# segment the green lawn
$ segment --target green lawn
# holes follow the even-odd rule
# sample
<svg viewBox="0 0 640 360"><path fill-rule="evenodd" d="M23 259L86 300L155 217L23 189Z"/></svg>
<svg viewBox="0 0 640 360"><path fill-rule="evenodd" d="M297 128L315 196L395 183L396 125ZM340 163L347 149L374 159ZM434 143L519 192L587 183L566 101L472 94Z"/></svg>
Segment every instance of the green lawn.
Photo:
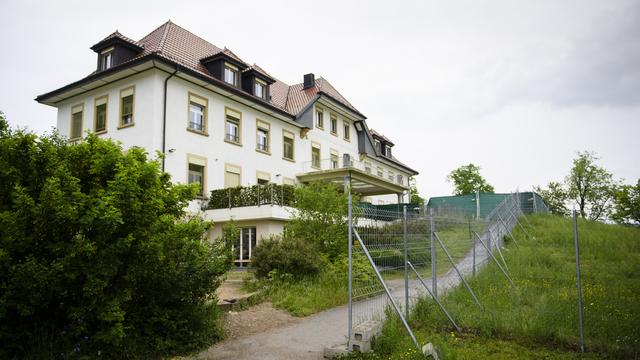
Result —
<svg viewBox="0 0 640 360"><path fill-rule="evenodd" d="M516 359L639 358L640 352L640 229L579 220L586 347L589 353L583 357L578 352L578 318L573 239L570 219L548 216L531 216L532 229L528 231L536 238L528 240L518 228L514 234L519 240L520 248L509 247L505 254L516 288L511 288L498 268L492 263L469 282L485 308L480 310L463 287L451 291L442 300L463 330L462 334L453 333L449 323L432 301L426 300L419 303L409 320L421 343L432 342L438 346L446 359ZM375 345L378 355L352 356L356 358L387 359L418 358L412 351L412 345L397 319L385 323L383 332Z"/></svg>

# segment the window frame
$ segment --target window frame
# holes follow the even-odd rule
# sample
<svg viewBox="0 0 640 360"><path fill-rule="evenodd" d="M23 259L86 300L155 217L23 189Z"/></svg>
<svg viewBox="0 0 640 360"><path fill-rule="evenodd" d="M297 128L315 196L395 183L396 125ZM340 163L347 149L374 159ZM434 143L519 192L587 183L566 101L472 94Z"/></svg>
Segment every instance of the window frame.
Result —
<svg viewBox="0 0 640 360"><path fill-rule="evenodd" d="M264 154L271 155L271 123L258 119L256 119L256 151ZM266 131L266 149L260 149L259 144L259 136L261 130Z"/></svg>
<svg viewBox="0 0 640 360"><path fill-rule="evenodd" d="M330 149L330 159L329 161L331 169L338 169L340 166L340 159L339 152L335 149ZM335 157L335 168L334 165L334 155Z"/></svg>
<svg viewBox="0 0 640 360"><path fill-rule="evenodd" d="M224 125L224 141L228 143L233 145L242 146L242 113L235 109L225 106ZM227 122L236 123L238 131L237 137L237 141L232 140L227 137L232 135L227 133ZM233 113L237 113L238 117L236 118ZM228 119L231 118L232 120Z"/></svg>
<svg viewBox="0 0 640 360"><path fill-rule="evenodd" d="M330 113L330 131L331 135L338 137L338 119L337 115L332 113L331 115ZM335 123L335 127L334 129L334 125Z"/></svg>
<svg viewBox="0 0 640 360"><path fill-rule="evenodd" d="M376 175L381 178L384 178L384 170L381 166L377 166L377 167L376 171L377 169Z"/></svg>
<svg viewBox="0 0 640 360"><path fill-rule="evenodd" d="M82 139L82 132L84 124L84 103L79 103L70 107L70 120L69 137L69 141L77 141ZM74 115L80 113L80 130L78 136L73 137L74 125ZM78 108L79 106L80 110L74 112L74 109Z"/></svg>
<svg viewBox="0 0 640 360"><path fill-rule="evenodd" d="M114 47L111 47L100 52L100 70L102 71L107 70L113 67L113 59ZM108 58L108 64L104 61Z"/></svg>
<svg viewBox="0 0 640 360"><path fill-rule="evenodd" d="M134 126L135 124L135 84L121 89L119 93L119 104L118 125L118 129ZM122 120L123 120L123 115L124 103L123 99L128 96L132 96L131 111L131 122L124 124ZM127 91L131 90L131 95L127 95L123 97L123 93L129 92Z"/></svg>
<svg viewBox="0 0 640 360"><path fill-rule="evenodd" d="M94 99L94 119L93 130L96 135L101 134L107 133L108 115L108 94L97 97L95 98ZM97 127L98 115L97 107L103 105L105 106L104 123L104 129L99 131L98 131ZM104 104L102 104L98 105L98 102L104 99Z"/></svg>
<svg viewBox="0 0 640 360"><path fill-rule="evenodd" d="M267 100L267 83L262 80L258 78L254 78L254 96L256 96L265 100ZM262 91L262 95L258 95L257 96L256 91L258 87L261 87Z"/></svg>
<svg viewBox="0 0 640 360"><path fill-rule="evenodd" d="M364 161L366 162L364 162L365 168L365 173L370 174L372 174L372 166L371 162Z"/></svg>
<svg viewBox="0 0 640 360"><path fill-rule="evenodd" d="M227 180L227 173L235 174L238 175L238 186L242 186L242 167L238 165L230 163L225 163L224 172L224 188L231 188ZM237 173L230 170L236 170L234 169L238 169Z"/></svg>
<svg viewBox="0 0 640 360"><path fill-rule="evenodd" d="M350 134L351 134L350 127L351 123L349 121L345 120L343 120L343 140L349 142L351 141Z"/></svg>
<svg viewBox="0 0 640 360"><path fill-rule="evenodd" d="M391 145L385 144L385 149L384 156L388 158L392 158L391 153L391 148L393 147L389 146Z"/></svg>
<svg viewBox="0 0 640 360"><path fill-rule="evenodd" d="M267 185L271 183L271 174L268 172L257 170L256 173L256 184L259 185ZM260 184L260 180L265 180L268 182L265 184Z"/></svg>
<svg viewBox="0 0 640 360"><path fill-rule="evenodd" d="M315 125L317 129L324 130L324 112L322 108L318 107L317 106L315 110L316 120Z"/></svg>
<svg viewBox="0 0 640 360"><path fill-rule="evenodd" d="M295 133L291 131L284 129L283 130L283 136L282 134L283 142L283 147L282 149L283 153L282 157L283 159L288 161L295 162ZM289 138L291 139L291 151L292 157L290 158L286 157L285 146L285 138ZM291 136L287 137L287 135Z"/></svg>
<svg viewBox="0 0 640 360"><path fill-rule="evenodd" d="M311 142L311 168L318 169L316 170L321 170L322 164L322 157L321 144L317 142ZM314 149L318 149L318 161L317 166L314 162Z"/></svg>
<svg viewBox="0 0 640 360"><path fill-rule="evenodd" d="M191 174L190 165L193 165L202 167L202 182L200 187L202 192L201 194L197 194L195 198L202 199L206 199L207 191L207 173L208 169L207 158L203 156L187 153L186 170L186 183L191 184L189 178Z"/></svg>
<svg viewBox="0 0 640 360"><path fill-rule="evenodd" d="M188 92L187 103L187 125L186 130L190 132L202 135L208 136L208 115L209 109L208 102L208 98L204 96L192 92ZM192 124L191 119L191 108L192 104L196 106L202 107L202 131L191 127Z"/></svg>
<svg viewBox="0 0 640 360"><path fill-rule="evenodd" d="M228 62L224 62L223 69L223 75L222 77L224 82L230 85L237 86L235 87L239 86L239 76L240 72L238 67ZM234 76L234 82L232 83L228 82L226 78L227 70L228 68L232 74L233 72Z"/></svg>

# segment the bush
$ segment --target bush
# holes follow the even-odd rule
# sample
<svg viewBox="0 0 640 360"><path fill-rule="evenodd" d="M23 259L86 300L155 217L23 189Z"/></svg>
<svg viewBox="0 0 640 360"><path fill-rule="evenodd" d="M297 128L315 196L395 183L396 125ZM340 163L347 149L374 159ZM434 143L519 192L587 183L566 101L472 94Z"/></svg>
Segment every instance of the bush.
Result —
<svg viewBox="0 0 640 360"><path fill-rule="evenodd" d="M259 243L254 252L252 261L257 277L264 278L277 276L282 277L291 277L297 279L318 274L321 267L321 257L314 245L298 238L280 237L274 236L263 240Z"/></svg>
<svg viewBox="0 0 640 360"><path fill-rule="evenodd" d="M0 344L0 358L158 358L194 352L221 337L215 303L211 297L219 283L219 278L228 268L227 253L221 243L206 244L202 239L210 224L198 218L185 218L184 207L195 195L195 187L172 184L168 175L161 172L157 161L149 161L143 149L133 148L125 152L114 142L90 136L84 141L71 146L55 135L40 137L21 131L12 131L0 123Z"/></svg>

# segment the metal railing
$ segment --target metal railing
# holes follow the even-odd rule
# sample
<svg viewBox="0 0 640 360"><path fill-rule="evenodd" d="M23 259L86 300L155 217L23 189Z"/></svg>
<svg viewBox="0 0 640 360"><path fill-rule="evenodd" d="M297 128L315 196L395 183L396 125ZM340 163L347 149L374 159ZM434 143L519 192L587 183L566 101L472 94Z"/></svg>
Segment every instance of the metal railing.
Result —
<svg viewBox="0 0 640 360"><path fill-rule="evenodd" d="M309 161L301 162L301 172L305 173L310 172L345 168L356 169L389 182L401 185L405 185L406 180L403 176L401 181L397 176L401 174L394 174L393 179L389 178L389 172L383 172L382 175L378 174L377 169L377 165L365 161L355 160L352 158L346 159L343 157L336 158L328 158L315 161Z"/></svg>
<svg viewBox="0 0 640 360"><path fill-rule="evenodd" d="M478 268L490 262L494 262L505 276L505 282L514 287L502 249L505 237L518 244L511 230L518 225L528 237L528 232L520 220L527 221L519 194L510 194L482 220L462 215L437 215L432 211L409 211L405 204L401 211L349 205L349 259L348 350L358 349L361 345L353 330L373 321L383 321L389 309L399 317L416 347L420 348L410 327L406 321L412 307L422 297L432 297L451 323L453 328L459 330L459 325L454 321L457 314L449 312L439 300L439 294L461 283L478 306L483 307L482 302L466 279L475 275Z"/></svg>
<svg viewBox="0 0 640 360"><path fill-rule="evenodd" d="M268 185L256 185L244 187L237 187L212 190L210 196L207 207L209 209L218 209L268 205L273 206L293 206L295 201L295 187L290 185L266 184Z"/></svg>

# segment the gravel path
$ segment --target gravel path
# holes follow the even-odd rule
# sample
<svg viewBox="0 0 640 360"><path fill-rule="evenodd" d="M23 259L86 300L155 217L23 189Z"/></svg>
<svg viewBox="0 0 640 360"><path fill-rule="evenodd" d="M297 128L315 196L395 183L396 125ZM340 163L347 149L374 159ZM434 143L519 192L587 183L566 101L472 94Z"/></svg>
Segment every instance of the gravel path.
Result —
<svg viewBox="0 0 640 360"><path fill-rule="evenodd" d="M197 359L217 360L228 359L238 360L261 359L267 360L276 359L322 359L324 348L347 342L347 305L320 312L308 317L289 322L284 321L280 326L265 326L265 330L253 334L230 339L217 344L197 356ZM458 276L452 269L438 279L438 290L440 295L461 282ZM387 282L393 295L400 304L404 296L403 279ZM458 268L464 275L472 273L473 258L471 250L463 259L458 262ZM476 261L479 267L486 263L489 259L487 251L478 243L476 247ZM419 296L423 296L426 292L418 282L414 280L410 284L410 297L414 299ZM267 317L265 320L253 319L253 321L273 322ZM431 285L431 279L424 279L427 284ZM447 261L443 256L439 261Z"/></svg>

